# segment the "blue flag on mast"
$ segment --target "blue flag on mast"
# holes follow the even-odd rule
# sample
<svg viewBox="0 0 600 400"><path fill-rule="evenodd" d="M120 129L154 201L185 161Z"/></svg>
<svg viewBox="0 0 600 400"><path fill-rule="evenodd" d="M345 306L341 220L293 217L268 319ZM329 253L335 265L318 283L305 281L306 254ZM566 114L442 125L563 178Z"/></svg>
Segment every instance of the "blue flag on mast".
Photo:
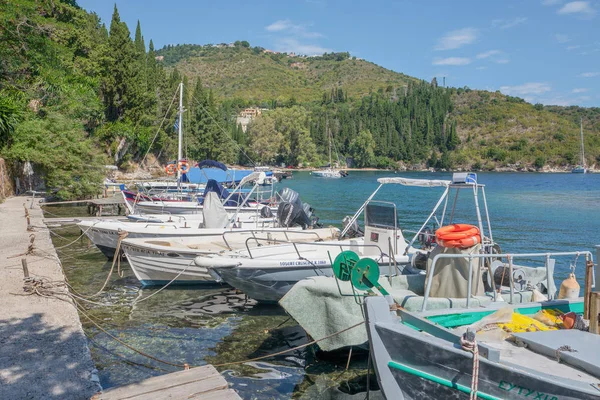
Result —
<svg viewBox="0 0 600 400"><path fill-rule="evenodd" d="M179 117L178 117L175 122L174 125L174 130L177 131L178 131L179 127Z"/></svg>

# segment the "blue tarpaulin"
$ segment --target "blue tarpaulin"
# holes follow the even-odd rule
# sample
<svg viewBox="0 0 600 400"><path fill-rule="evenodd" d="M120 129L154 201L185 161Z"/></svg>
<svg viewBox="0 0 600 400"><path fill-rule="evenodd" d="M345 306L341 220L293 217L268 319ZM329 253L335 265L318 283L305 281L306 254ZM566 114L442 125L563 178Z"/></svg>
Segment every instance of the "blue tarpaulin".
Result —
<svg viewBox="0 0 600 400"><path fill-rule="evenodd" d="M214 192L218 195L220 199L225 200L231 195L230 199L223 205L226 206L236 207L244 201L245 195L238 193L234 193L233 195L219 183L214 180L209 180L206 185L204 193L201 199L198 199L201 205L209 192Z"/></svg>

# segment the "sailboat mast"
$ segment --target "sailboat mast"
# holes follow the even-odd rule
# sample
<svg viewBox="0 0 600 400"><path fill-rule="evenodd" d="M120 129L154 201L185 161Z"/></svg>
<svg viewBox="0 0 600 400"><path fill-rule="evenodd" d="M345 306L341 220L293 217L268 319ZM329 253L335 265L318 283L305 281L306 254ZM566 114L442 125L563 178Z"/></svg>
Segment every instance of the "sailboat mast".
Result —
<svg viewBox="0 0 600 400"><path fill-rule="evenodd" d="M581 163L582 167L585 167L585 163L584 146L583 132L582 123L582 118L581 118L580 122L580 126L581 144Z"/></svg>
<svg viewBox="0 0 600 400"><path fill-rule="evenodd" d="M180 86L179 110L178 113L178 157L176 165L179 166L179 162L183 159L182 143L182 128L183 122L182 118L183 112L183 83L181 81ZM181 172L179 168L177 168L177 174L178 186L180 185L181 177Z"/></svg>

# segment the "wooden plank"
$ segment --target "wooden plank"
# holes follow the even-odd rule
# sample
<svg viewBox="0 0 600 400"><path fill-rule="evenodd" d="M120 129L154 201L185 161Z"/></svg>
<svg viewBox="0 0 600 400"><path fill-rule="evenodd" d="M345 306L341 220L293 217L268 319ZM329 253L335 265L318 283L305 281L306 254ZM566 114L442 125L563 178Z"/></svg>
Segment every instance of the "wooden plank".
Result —
<svg viewBox="0 0 600 400"><path fill-rule="evenodd" d="M225 390L213 391L213 392L198 394L191 395L188 399L201 400L241 400L241 398L234 389L227 389Z"/></svg>
<svg viewBox="0 0 600 400"><path fill-rule="evenodd" d="M115 196L115 197L96 199L87 200L88 203L93 204L98 206L105 205L113 205L124 204L124 198L121 196Z"/></svg>
<svg viewBox="0 0 600 400"><path fill-rule="evenodd" d="M101 394L97 399L100 400L122 400L126 399L139 400L150 396L154 399L185 398L190 395L197 395L217 390L228 389L228 384L213 366L208 365L201 367L195 368L185 371L180 371L168 374L150 378L140 382L108 390Z"/></svg>
<svg viewBox="0 0 600 400"><path fill-rule="evenodd" d="M592 261L587 261L586 264L585 276L584 291L583 297L584 299L584 312L583 319L590 319L589 306L590 308L590 298L592 290L593 270L594 265Z"/></svg>
<svg viewBox="0 0 600 400"><path fill-rule="evenodd" d="M589 313L590 325L589 329L590 333L599 334L598 318L598 314L600 311L600 304L599 306L600 298L600 292L591 292L589 298Z"/></svg>
<svg viewBox="0 0 600 400"><path fill-rule="evenodd" d="M209 393L217 392L221 392L228 388L228 383L220 376L210 378L195 382L191 382L186 384L155 390L150 392L146 392L123 398L123 400L145 400L150 398L154 400L162 400L185 399L189 398L191 396L198 396Z"/></svg>

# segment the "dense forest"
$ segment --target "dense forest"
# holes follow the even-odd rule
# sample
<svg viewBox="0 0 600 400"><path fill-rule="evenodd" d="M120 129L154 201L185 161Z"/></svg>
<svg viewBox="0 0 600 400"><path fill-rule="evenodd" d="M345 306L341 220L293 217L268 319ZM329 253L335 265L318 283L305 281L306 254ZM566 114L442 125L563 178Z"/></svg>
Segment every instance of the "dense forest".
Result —
<svg viewBox="0 0 600 400"><path fill-rule="evenodd" d="M176 157L177 147L175 125L181 81L184 89L184 155L192 160L214 159L234 165L277 164L314 167L328 163L331 142L334 161L351 159L356 167L467 169L537 169L549 166L567 168L578 161L578 123L583 117L589 165L595 164L600 154L600 109L533 105L515 97L464 88L443 88L434 78L430 83L390 71L344 52L312 57L272 52L242 40L229 44L167 46L158 50L144 36L139 21L133 34L119 16L117 5L107 26L94 14L81 9L74 0L3 0L0 11L0 156L6 160L14 176L34 175L62 198L86 197L97 192L106 173L105 165L115 164L124 171L166 163ZM248 107L262 108L262 114L252 120L245 133L235 120L241 110Z"/></svg>

